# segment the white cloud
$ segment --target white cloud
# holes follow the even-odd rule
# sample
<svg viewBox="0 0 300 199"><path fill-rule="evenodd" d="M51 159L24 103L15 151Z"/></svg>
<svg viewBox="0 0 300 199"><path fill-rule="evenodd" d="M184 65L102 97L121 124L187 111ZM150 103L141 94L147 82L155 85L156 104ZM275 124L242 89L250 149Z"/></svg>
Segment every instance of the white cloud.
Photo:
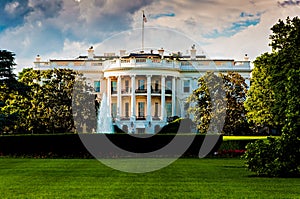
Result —
<svg viewBox="0 0 300 199"><path fill-rule="evenodd" d="M9 3L5 5L5 9L4 10L10 14L13 14L19 5L20 5L19 2L11 2L13 3Z"/></svg>
<svg viewBox="0 0 300 199"><path fill-rule="evenodd" d="M66 58L72 58L82 54L86 54L86 49L92 44L95 48L96 53L101 54L105 52L116 52L120 49L133 50L141 47L141 34L142 10L145 10L148 21L145 25L145 46L149 48L158 48L163 47L172 51L180 51L185 52L194 43L198 43L199 52L203 50L211 58L227 58L242 59L245 53L249 54L251 59L270 49L268 45L268 37L270 33L270 27L276 23L279 18L284 19L288 16L296 16L299 12L299 6L293 6L279 7L276 1L270 0L255 0L249 1L233 0L229 1L219 0L189 0L185 1L179 0L127 0L50 0L40 1L28 0L28 12L21 9L23 5L15 1L8 4L4 8L7 13L24 13L25 19L17 22L22 23L4 30L0 34L1 48L16 52L18 67L31 65L36 55L40 54L43 59ZM243 28L231 30L235 23L248 20L258 20L256 26L245 23ZM223 37L210 38L204 36L215 32L221 34L228 30L234 31L234 34L223 34ZM152 15L162 17L148 17Z"/></svg>

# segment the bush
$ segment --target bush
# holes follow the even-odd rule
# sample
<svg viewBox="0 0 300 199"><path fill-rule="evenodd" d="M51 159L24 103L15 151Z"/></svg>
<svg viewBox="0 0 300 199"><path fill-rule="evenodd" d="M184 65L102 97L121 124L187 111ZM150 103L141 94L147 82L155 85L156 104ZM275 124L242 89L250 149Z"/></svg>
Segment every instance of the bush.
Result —
<svg viewBox="0 0 300 199"><path fill-rule="evenodd" d="M300 148L299 150L300 141L298 138L296 141L290 142L286 141L286 137L282 136L284 137L274 138L270 137L266 140L257 140L256 142L247 144L246 147L246 154L242 157L246 160L245 163L246 167L251 171L255 172L258 175L263 175L277 177L275 176L287 177L291 176L298 175L300 170Z"/></svg>
<svg viewBox="0 0 300 199"><path fill-rule="evenodd" d="M193 128L195 128L195 124L191 119L187 118L179 118L177 119L176 119L172 122L171 122L162 128L158 133L159 134L169 134L186 133L192 133Z"/></svg>

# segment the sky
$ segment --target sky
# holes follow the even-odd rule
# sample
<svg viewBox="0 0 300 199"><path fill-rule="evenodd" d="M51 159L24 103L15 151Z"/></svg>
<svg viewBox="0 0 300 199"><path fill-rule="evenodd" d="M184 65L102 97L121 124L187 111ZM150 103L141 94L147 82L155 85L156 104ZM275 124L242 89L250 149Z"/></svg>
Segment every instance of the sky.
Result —
<svg viewBox="0 0 300 199"><path fill-rule="evenodd" d="M291 18L300 14L300 0L191 0L0 0L0 49L8 50L15 53L17 71L25 67L32 67L36 56L40 55L42 60L75 58L80 55L87 55L87 49L93 45L96 54L100 55L109 52L114 52L118 54L119 50L124 49L130 52L141 50L142 36L143 10L147 21L144 25L144 42L145 50L164 48L167 53L180 52L187 54L192 45L196 44L197 54L205 54L208 58L242 60L246 53L252 61L262 53L270 51L269 42L270 28L281 19L285 20L288 16Z"/></svg>

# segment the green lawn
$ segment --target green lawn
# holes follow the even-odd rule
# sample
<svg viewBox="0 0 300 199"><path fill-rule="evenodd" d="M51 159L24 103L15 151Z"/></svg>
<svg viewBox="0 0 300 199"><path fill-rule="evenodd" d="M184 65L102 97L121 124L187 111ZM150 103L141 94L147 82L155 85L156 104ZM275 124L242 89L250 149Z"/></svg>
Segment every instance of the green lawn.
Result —
<svg viewBox="0 0 300 199"><path fill-rule="evenodd" d="M126 173L114 170L103 165L95 159L28 159L0 158L0 198L300 198L300 178L271 178L255 177L243 167L243 162L238 159L180 159L166 168L154 172L142 174L134 174Z"/></svg>

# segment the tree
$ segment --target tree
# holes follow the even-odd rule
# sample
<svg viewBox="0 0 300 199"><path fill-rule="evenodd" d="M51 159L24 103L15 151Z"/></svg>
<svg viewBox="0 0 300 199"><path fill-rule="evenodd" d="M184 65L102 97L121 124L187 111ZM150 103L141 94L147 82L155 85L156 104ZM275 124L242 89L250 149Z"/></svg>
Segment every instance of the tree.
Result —
<svg viewBox="0 0 300 199"><path fill-rule="evenodd" d="M272 97L273 103L269 104L268 110L273 123L282 125L282 136L277 139L271 138L264 142L260 141L247 145L247 151L245 155L246 165L250 170L259 174L263 174L271 176L291 176L300 173L300 140L299 136L300 126L300 91L299 87L300 83L299 76L300 78L300 19L296 17L292 19L287 18L285 22L281 20L270 29L274 32L270 35L272 50L270 56L261 57L257 59L257 63L263 58L267 64L260 66L267 72L266 76L270 82L264 82L263 86L274 92ZM254 92L260 93L259 87L250 89ZM253 81L259 81L257 76L253 76ZM249 112L257 110L249 106ZM249 97L255 97L255 94Z"/></svg>
<svg viewBox="0 0 300 199"><path fill-rule="evenodd" d="M271 77L270 73L274 58L274 54L264 53L254 61L254 68L252 72L251 86L247 95L247 98L244 105L247 111L246 115L248 121L255 129L265 127L271 127L280 126L282 123L275 122L274 115L272 108L274 104L275 100L274 91L271 85Z"/></svg>
<svg viewBox="0 0 300 199"><path fill-rule="evenodd" d="M243 129L246 123L245 115L244 102L246 98L247 86L244 79L240 74L232 72L227 73L226 75L221 73L217 76L211 72L207 72L203 77L199 78L198 82L199 88L193 91L192 95L188 98L188 102L192 104L189 111L194 117L194 121L197 125L197 127L201 133L206 133L208 129L211 121L217 121L220 115L226 114L225 123L223 127L223 133L227 135L238 134L242 134L241 130ZM212 112L213 106L217 107L215 112ZM224 91L222 96L222 90ZM221 79L222 81L218 80Z"/></svg>
<svg viewBox="0 0 300 199"><path fill-rule="evenodd" d="M6 126L11 126L14 122L16 115L14 114L5 114L2 110L10 96L12 92L16 89L17 85L16 77L14 73L13 72L13 68L16 64L15 65L14 58L15 54L11 52L4 50L0 50L0 132L2 132L5 130Z"/></svg>
<svg viewBox="0 0 300 199"><path fill-rule="evenodd" d="M15 54L14 53L4 50L0 50L0 83L3 84L7 84L10 88L12 82L13 84L16 80L16 77L14 73L13 72L14 66L16 65L14 61L16 59L14 58Z"/></svg>
<svg viewBox="0 0 300 199"><path fill-rule="evenodd" d="M3 109L7 114L17 113L18 117L17 124L10 130L24 133L46 133L69 132L73 130L74 126L72 111L72 91L75 80L75 77L77 73L71 70L63 69L58 69L42 71L39 71L31 69L26 69L21 73L19 81L31 88L24 97L17 92L7 101L6 105Z"/></svg>

